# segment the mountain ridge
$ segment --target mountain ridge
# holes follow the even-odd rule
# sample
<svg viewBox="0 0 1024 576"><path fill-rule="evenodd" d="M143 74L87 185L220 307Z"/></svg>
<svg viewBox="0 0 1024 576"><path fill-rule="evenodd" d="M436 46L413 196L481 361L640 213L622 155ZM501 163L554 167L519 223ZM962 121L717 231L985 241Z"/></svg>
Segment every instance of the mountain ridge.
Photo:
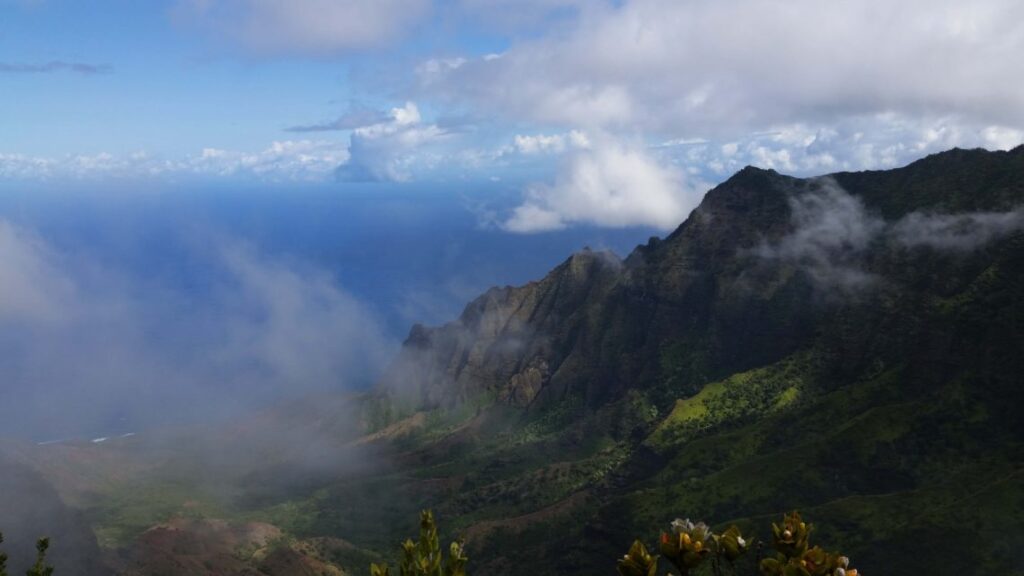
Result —
<svg viewBox="0 0 1024 576"><path fill-rule="evenodd" d="M713 520L762 518L790 507L808 508L820 518L824 534L850 547L873 572L906 573L913 565L882 551L914 530L950 530L992 554L986 561L959 562L932 537L922 543L932 557L921 561L935 571L961 565L965 573L987 573L976 566L1012 570L1002 544L961 533L945 509L1006 529L1024 501L1019 475L1024 428L1013 414L1024 404L1024 313L1014 294L1024 293L1024 145L1011 151L950 150L892 170L836 173L804 180L749 166L710 191L688 219L663 239L653 239L611 265L587 251L569 258L538 282L488 291L453 322L437 328L417 327L379 391L401 398L396 379L423 383L410 391L417 410L448 411L468 402L475 426L454 430L444 446L461 445L458 458L482 467L498 454L513 454L486 490L510 491L506 505L522 511L542 511L510 494L530 493L531 475L553 469L510 446L523 441L552 460L599 466L605 472L546 503L566 503L559 520L546 513L543 527L526 520L487 520L489 538L474 532L474 554L497 556L484 567L490 574L553 573L581 567L600 573L602 559L673 514ZM1000 504L967 509L958 504L961 482L986 484L986 475L1008 479L996 489ZM909 506L896 513L898 528L857 536L885 515L870 499L883 497ZM434 500L443 514L481 518L462 498ZM502 551L497 534L515 535L523 550ZM412 441L434 462L446 453ZM845 463L832 454L853 449ZM574 290L573 277L589 279ZM564 529L566 538L543 536Z"/></svg>
<svg viewBox="0 0 1024 576"><path fill-rule="evenodd" d="M914 209L943 207L943 201L959 211L1012 209L1010 198L1019 203L1022 196L1020 181L1010 195L1000 195L996 187L994 195L959 194L951 203L948 195L937 194L929 201L921 201L916 189L934 184L927 176L926 171L937 164L966 166L968 170L976 170L978 162L989 164L999 158L1013 159L1019 165L1024 164L1024 145L1010 151L952 150L931 155L902 168L884 171L842 172L809 179L795 178L749 165L710 191L689 218L663 239L656 239L639 246L623 259L607 252L602 258L613 265L603 271L615 271L615 276L603 275L597 281L601 290L620 289L622 297L643 299L647 294L660 292L662 303L681 300L665 293L674 290L701 290L700 278L685 278L685 271L698 275L706 271L720 273L741 251L755 249L759 243L779 238L791 227L785 215L790 211L789 199L803 188L831 180L845 189L851 188L868 202L866 207L892 219L906 215L911 210L896 207L902 198L882 198L874 190L879 181L899 180L912 198ZM439 332L480 329L484 318L493 323L483 331L490 340L496 338L499 325L514 337L523 327L506 325L508 321L528 323L539 314L551 308L532 308L525 315L521 309L536 297L538 306L552 304L551 285L565 289L565 273L571 270L577 275L588 273L586 266L578 263L593 261L593 252L586 250L570 257L541 280L518 287L493 288L467 305L459 319L438 328L414 327L405 343L422 351L424 342ZM570 354L550 354L540 345L526 353L544 356L539 362L548 366L545 385ZM580 301L565 305L578 305L588 301L588 294L580 293L572 296ZM489 380L515 377L518 373L485 376ZM487 356L478 347L476 356L466 355L466 362ZM964 175L954 170L953 179L962 180ZM513 302L518 306L516 312L506 308ZM466 365L458 365L454 371L461 374ZM778 360L781 353L767 354ZM435 382L435 388L444 388L442 384ZM496 318L487 318L490 311Z"/></svg>

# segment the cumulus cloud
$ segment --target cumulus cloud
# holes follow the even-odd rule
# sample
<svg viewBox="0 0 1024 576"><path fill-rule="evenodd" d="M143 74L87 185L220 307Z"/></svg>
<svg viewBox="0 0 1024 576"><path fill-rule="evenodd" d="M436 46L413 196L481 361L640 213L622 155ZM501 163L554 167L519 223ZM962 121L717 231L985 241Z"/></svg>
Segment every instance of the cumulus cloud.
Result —
<svg viewBox="0 0 1024 576"><path fill-rule="evenodd" d="M719 137L783 124L883 113L942 116L955 114L979 125L1020 126L1024 123L1024 75L1019 60L1008 56L1024 51L1024 6L1012 0L987 0L969 3L899 2L824 3L808 0L784 4L748 0L722 1L631 0L624 2L595 3L561 32L517 42L498 58L475 58L455 67L437 67L423 87L436 95L519 118L572 126L639 127L653 133L671 132Z"/></svg>
<svg viewBox="0 0 1024 576"><path fill-rule="evenodd" d="M699 183L689 181L683 173L673 167L661 164L642 147L626 145L603 138L590 148L577 151L565 159L553 183L531 185L527 190L523 202L501 226L510 232L527 233L555 230L579 223L613 227L650 226L666 230L678 225L699 201L702 190Z"/></svg>
<svg viewBox="0 0 1024 576"><path fill-rule="evenodd" d="M314 55L323 56L381 47L401 37L430 12L430 0L375 0L371 2L360 0L180 0L177 11L180 17L207 29L213 36L225 38L259 54Z"/></svg>
<svg viewBox="0 0 1024 576"><path fill-rule="evenodd" d="M446 132L435 124L423 123L418 107L411 101L401 107L392 109L387 121L357 128L350 133L349 160L337 168L336 175L340 181L390 181L399 182L411 180L411 170L423 146L436 143L446 137Z"/></svg>
<svg viewBox="0 0 1024 576"><path fill-rule="evenodd" d="M209 291L201 295L141 278L78 254L55 250L35 233L0 219L0 360L4 399L0 406L0 423L6 432L42 439L178 423L227 414L281 397L364 384L383 365L393 348L373 313L341 288L327 272L305 264L267 256L248 246L225 240L213 241L190 259L194 265L208 268Z"/></svg>
<svg viewBox="0 0 1024 576"><path fill-rule="evenodd" d="M966 252L976 249L992 241L1024 229L1024 208L1006 212L979 212L959 214L926 214L915 212L903 218L893 226L892 233L895 241L905 246L914 247L922 246L934 249Z"/></svg>
<svg viewBox="0 0 1024 576"><path fill-rule="evenodd" d="M868 213L860 199L849 194L833 181L825 179L818 181L821 189L789 198L793 231L774 244L763 244L756 252L762 258L784 262L801 268L819 285L830 288L857 289L872 284L877 278L861 269L861 258L869 245L886 226L883 220Z"/></svg>
<svg viewBox="0 0 1024 576"><path fill-rule="evenodd" d="M84 75L91 75L108 73L113 70L109 65L78 62L69 62L56 60L39 64L35 64L0 62L0 73L23 74L35 74L59 72L67 71Z"/></svg>

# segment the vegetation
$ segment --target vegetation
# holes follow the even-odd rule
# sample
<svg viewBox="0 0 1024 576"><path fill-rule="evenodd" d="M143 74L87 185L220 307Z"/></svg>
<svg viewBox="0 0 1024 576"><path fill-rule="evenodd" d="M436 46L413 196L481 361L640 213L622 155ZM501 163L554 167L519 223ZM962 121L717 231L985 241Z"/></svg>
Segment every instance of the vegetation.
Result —
<svg viewBox="0 0 1024 576"><path fill-rule="evenodd" d="M702 522L694 523L689 520L677 519L671 523L671 532L661 534L659 548L662 556L671 563L680 576L691 576L708 567L715 576L741 573L737 562L746 557L750 547L762 548L762 544L755 541L747 542L738 526L732 525L719 534ZM811 547L809 541L813 526L804 522L799 513L795 511L784 516L781 523L772 523L772 546L775 553L756 562L756 567L762 576L858 576L858 570L849 567L849 559L841 554L827 552L819 546ZM461 542L452 542L447 560L441 553L437 528L432 511L421 511L419 542L407 539L402 546L402 558L399 576L466 576L467 559ZM651 554L640 540L635 540L628 553L618 560L617 567L620 576L657 576L660 556ZM371 564L370 576L391 576L388 564Z"/></svg>
<svg viewBox="0 0 1024 576"><path fill-rule="evenodd" d="M780 524L772 523L772 546L775 553L754 563L756 569L741 572L740 560L744 558L751 547L762 548L762 543L746 540L737 526L733 525L721 533L715 533L703 522L694 523L689 520L674 520L670 533L662 533L659 546L662 556L669 561L681 576L687 576L709 570L716 576L727 574L753 573L759 571L762 576L858 576L858 570L849 567L849 559L841 554L827 552L818 546L811 547L808 540L813 527L803 521L797 511L784 516ZM651 555L641 541L636 540L628 552L618 563L618 570L621 576L655 576L658 569L658 556Z"/></svg>
<svg viewBox="0 0 1024 576"><path fill-rule="evenodd" d="M402 559L399 569L399 576L466 576L465 568L468 561L461 542L454 542L450 544L448 557L444 558L441 552L437 528L431 511L421 511L419 542L408 539L402 544ZM371 564L371 576L390 576L390 569L386 564Z"/></svg>
<svg viewBox="0 0 1024 576"><path fill-rule="evenodd" d="M36 560L32 567L26 572L26 576L52 576L54 568L46 563L46 556L50 543L48 538L40 538L36 544L37 555ZM8 576L6 565L8 556L0 550L0 576ZM3 544L3 536L0 532L0 544Z"/></svg>

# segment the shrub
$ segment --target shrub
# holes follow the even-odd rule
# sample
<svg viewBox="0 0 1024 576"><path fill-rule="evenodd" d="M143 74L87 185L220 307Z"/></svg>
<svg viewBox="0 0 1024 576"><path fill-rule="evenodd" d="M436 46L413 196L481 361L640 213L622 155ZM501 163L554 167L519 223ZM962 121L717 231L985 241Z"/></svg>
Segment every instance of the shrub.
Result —
<svg viewBox="0 0 1024 576"><path fill-rule="evenodd" d="M747 542L736 525L717 535L704 523L678 519L671 523L671 531L660 536L659 551L673 566L680 576L688 576L707 566L715 576L741 573L738 561L746 555L752 544L760 550L762 543ZM818 546L810 547L809 537L813 527L802 520L797 511L784 516L780 524L772 524L772 546L774 553L752 563L762 576L858 576L858 571L849 567L849 559L840 554L827 552ZM617 565L620 576L655 576L658 569L658 556L651 555L641 541L637 540Z"/></svg>
<svg viewBox="0 0 1024 576"><path fill-rule="evenodd" d="M443 558L440 548L438 533L432 512L428 510L421 512L419 542L414 542L408 538L402 545L402 560L399 566L399 576L466 576L465 567L468 561L461 542L451 542L447 559ZM381 565L371 564L371 576L391 576L387 563Z"/></svg>
<svg viewBox="0 0 1024 576"><path fill-rule="evenodd" d="M660 534L659 547L662 556L671 563L680 576L691 576L699 570L710 571L716 576L741 574L739 561L745 558L751 546L761 550L763 544L745 539L738 527L734 525L717 534L705 523L678 519L671 523L671 531ZM774 554L745 563L753 565L752 573L760 572L761 576L859 576L858 570L849 568L849 559L840 554L827 552L818 546L811 547L809 541L813 526L804 522L797 511L784 515L780 524L772 523L772 546ZM402 547L402 561L399 568L399 576L466 576L465 568L468 561L461 542L452 542L447 560L442 557L436 525L431 511L422 511L419 541L406 540ZM659 556L651 554L641 540L635 540L628 552L618 561L617 568L620 576L658 576ZM371 564L371 576L391 576L388 565Z"/></svg>

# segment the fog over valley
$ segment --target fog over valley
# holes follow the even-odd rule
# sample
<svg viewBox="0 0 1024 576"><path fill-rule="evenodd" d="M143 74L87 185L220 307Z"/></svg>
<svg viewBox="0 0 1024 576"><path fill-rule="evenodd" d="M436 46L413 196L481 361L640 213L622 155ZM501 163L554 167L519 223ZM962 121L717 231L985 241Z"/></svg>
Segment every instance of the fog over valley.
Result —
<svg viewBox="0 0 1024 576"><path fill-rule="evenodd" d="M520 284L541 275L567 255L588 245L626 253L652 233L652 229L571 230L542 239L511 237L483 223L462 195L441 189L399 189L384 187L340 197L330 191L299 188L282 197L261 192L184 190L141 195L75 190L42 192L24 187L0 199L0 282L5 297L0 305L0 372L5 383L0 418L3 434L42 442L70 437L93 438L236 415L273 401L327 391L363 390L371 385L414 323L436 324L454 319L469 300L493 285Z"/></svg>

